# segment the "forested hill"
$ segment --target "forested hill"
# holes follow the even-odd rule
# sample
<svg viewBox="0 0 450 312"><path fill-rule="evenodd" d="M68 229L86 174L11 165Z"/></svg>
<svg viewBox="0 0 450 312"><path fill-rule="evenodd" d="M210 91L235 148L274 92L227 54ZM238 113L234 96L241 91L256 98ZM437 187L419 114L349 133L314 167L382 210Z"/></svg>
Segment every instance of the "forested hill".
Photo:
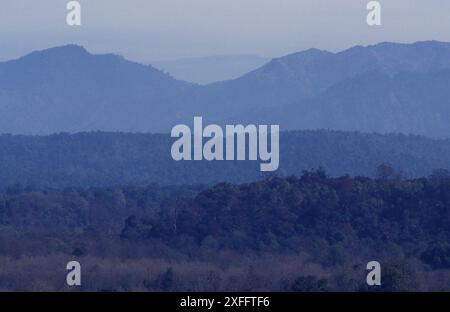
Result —
<svg viewBox="0 0 450 312"><path fill-rule="evenodd" d="M174 139L162 134L135 134L92 132L93 133L63 134L47 136L20 136L0 135L0 187L16 184L57 187L76 186L143 185L154 183L162 185L203 184L211 184L221 182L232 182L237 183L258 180L265 177L259 170L259 161L250 162L246 161L233 162L227 161L185 161L177 162L171 159L170 149ZM435 140L415 136L366 134L320 130L322 131L299 131L282 133L280 139L280 169L274 173L281 176L300 175L302 171L321 167L333 176L348 174L353 175L373 176L378 165L382 163L389 163L405 177L427 176L436 168L450 169L450 140Z"/></svg>
<svg viewBox="0 0 450 312"><path fill-rule="evenodd" d="M444 172L436 173L427 178L405 180L390 176L374 179L363 177L349 177L329 178L324 171L304 172L301 177L271 178L263 181L238 185L222 183L206 189L187 187L154 187L69 188L64 190L8 188L0 193L0 290L67 290L55 270L73 259L79 259L88 274L80 289L87 291L159 290L184 291L227 291L231 289L237 291L345 291L378 290L391 291L450 290L450 233L448 225L450 218L450 174ZM382 264L383 286L368 289L366 283L366 263L373 259ZM15 274L26 271L26 278L17 279Z"/></svg>

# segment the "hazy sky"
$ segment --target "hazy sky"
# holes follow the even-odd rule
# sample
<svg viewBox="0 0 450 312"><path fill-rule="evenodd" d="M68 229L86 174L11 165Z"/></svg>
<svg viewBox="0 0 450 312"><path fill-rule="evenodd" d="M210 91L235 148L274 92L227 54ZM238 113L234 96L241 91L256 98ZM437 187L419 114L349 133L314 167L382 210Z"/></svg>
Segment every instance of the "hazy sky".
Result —
<svg viewBox="0 0 450 312"><path fill-rule="evenodd" d="M82 7L82 27L70 27L66 25L66 5L69 0L0 0L0 60L16 57L34 50L71 43L81 44L93 52L110 52L119 53L130 59L146 62L153 60L213 55L255 54L273 57L313 47L335 51L344 49L357 44L363 45L385 41L411 42L421 40L433 40L450 41L450 0L382 0L382 27L369 27L366 23L366 5L370 0L80 0Z"/></svg>

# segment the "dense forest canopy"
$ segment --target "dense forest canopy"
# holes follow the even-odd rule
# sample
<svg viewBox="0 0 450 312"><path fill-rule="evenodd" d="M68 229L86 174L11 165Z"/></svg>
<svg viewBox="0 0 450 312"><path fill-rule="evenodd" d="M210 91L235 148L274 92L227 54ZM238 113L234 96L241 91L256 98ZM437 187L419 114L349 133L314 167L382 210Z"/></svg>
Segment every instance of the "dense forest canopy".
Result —
<svg viewBox="0 0 450 312"><path fill-rule="evenodd" d="M263 179L268 176L259 171L259 162L245 161L187 161L175 162L170 155L171 145L175 140L164 134L144 134L91 132L75 134L60 134L48 136L22 136L0 135L0 188L19 183L24 186L44 186L61 188L68 186L83 187L129 185L143 186L154 183L161 185L182 185L211 184L223 182L238 183L249 182ZM282 176L299 175L305 170L324 168L332 177L347 174L354 176L374 176L376 166L384 162L392 164L404 177L428 176L435 168L450 169L450 140L435 140L417 136L366 134L361 133L320 130L321 131L304 131L282 132L280 136L280 167L274 174Z"/></svg>
<svg viewBox="0 0 450 312"><path fill-rule="evenodd" d="M0 286L19 289L37 287L34 283L22 284L9 274L20 266L27 266L27 259L48 259L38 267L31 265L26 269L37 284L44 273L46 282L53 281L52 269L70 257L89 263L93 279L84 289L137 289L160 290L230 289L231 279L236 290L365 290L365 264L372 260L380 261L384 267L385 282L379 290L395 290L448 289L450 277L450 173L445 170L436 170L429 178L402 179L391 166L384 164L377 167L377 178L343 176L332 178L323 171L304 172L300 177L275 177L244 184L221 183L211 187L139 187L71 188L61 189L8 187L0 196ZM107 282L118 262L123 262L120 282ZM155 272L149 276L140 276L143 269ZM200 287L201 278L213 280ZM48 289L58 289L56 284L47 284ZM441 279L429 278L440 273Z"/></svg>

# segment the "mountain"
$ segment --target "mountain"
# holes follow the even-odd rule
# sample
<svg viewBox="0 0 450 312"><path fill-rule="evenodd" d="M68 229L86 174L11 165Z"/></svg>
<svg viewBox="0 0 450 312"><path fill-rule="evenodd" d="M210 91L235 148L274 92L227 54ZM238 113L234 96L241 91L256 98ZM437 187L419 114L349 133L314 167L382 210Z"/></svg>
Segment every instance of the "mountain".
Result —
<svg viewBox="0 0 450 312"><path fill-rule="evenodd" d="M177 110L185 110L183 101L185 90L190 88L190 84L176 80L168 75L152 67L130 62L117 55L92 55L80 46L70 45L32 53L17 60L0 63L0 128L2 132L29 134L47 134L64 131L71 132L91 130L145 131L151 129L163 129L161 124L169 115L171 120L176 120Z"/></svg>
<svg viewBox="0 0 450 312"><path fill-rule="evenodd" d="M296 124L291 121L291 128L298 129L300 124L310 128L328 128L340 130L355 130L367 132L395 133L412 133L434 137L447 138L450 129L447 122L450 118L450 68L435 72L402 72L390 77L388 75L375 72L364 74L338 84L330 88L324 93L308 102L306 107L298 106L291 111L297 111L297 116L301 116Z"/></svg>
<svg viewBox="0 0 450 312"><path fill-rule="evenodd" d="M274 59L262 67L235 80L217 83L210 86L231 107L247 107L251 105L251 109L259 109L263 107L276 107L316 96L338 83L365 73L378 72L391 76L403 72L431 72L450 68L450 44L439 42L430 41L411 44L383 43L374 46L362 47L358 46L338 53L334 53L313 49Z"/></svg>
<svg viewBox="0 0 450 312"><path fill-rule="evenodd" d="M194 83L203 84L203 85L219 81L235 79L247 73L260 67L269 61L269 59L254 55L241 55L219 56L214 56L187 58L174 60L167 60L152 62L152 65L159 69L167 72L171 75L178 79Z"/></svg>
<svg viewBox="0 0 450 312"><path fill-rule="evenodd" d="M44 136L22 136L0 135L0 187L6 187L14 184L56 187L77 186L81 187L127 185L148 185L154 183L162 185L188 185L211 184L222 182L238 183L259 180L268 176L260 172L259 161L174 161L169 153L174 140L169 135L157 134L90 132L92 133L63 134ZM450 140L435 140L417 136L368 134L319 130L321 131L302 131L282 132L280 136L280 169L274 174L281 175L301 175L302 171L323 168L332 176L346 175L374 176L377 166L383 163L389 163L406 177L420 177L429 175L436 169L450 169Z"/></svg>
<svg viewBox="0 0 450 312"><path fill-rule="evenodd" d="M438 138L449 138L449 127L447 122L450 118L450 69L434 72L403 72L390 76L386 73L376 72L368 72L335 84L319 95L293 104L284 106L282 110L262 109L252 112L252 118L245 120L261 123L274 123L281 124L283 129L330 129L346 131L355 131L389 133L411 133Z"/></svg>
<svg viewBox="0 0 450 312"><path fill-rule="evenodd" d="M450 99L448 89L450 62L450 43L428 41L411 44L383 43L366 47L359 46L337 53L312 49L274 59L261 67L238 78L202 86L178 80L151 66L130 62L117 55L92 55L81 47L72 45L35 52L17 60L0 63L0 133L29 134L49 134L58 132L103 131L146 132L167 132L178 123L191 123L194 115L204 116L206 123L267 123L278 122L282 129L319 129L324 128L346 130L412 133L440 138L449 137L450 132L448 103Z"/></svg>

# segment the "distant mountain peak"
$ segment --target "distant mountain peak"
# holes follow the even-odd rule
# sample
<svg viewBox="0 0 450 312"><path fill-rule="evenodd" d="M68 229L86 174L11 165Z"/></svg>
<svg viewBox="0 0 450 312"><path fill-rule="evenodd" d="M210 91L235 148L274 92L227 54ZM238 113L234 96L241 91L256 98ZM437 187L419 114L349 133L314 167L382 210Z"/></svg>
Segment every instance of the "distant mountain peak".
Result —
<svg viewBox="0 0 450 312"><path fill-rule="evenodd" d="M369 45L368 47L378 47L399 46L403 46L407 47L414 46L445 46L449 47L450 43L436 40L427 40L423 41L418 41L411 43L390 42L390 41L381 42L373 45Z"/></svg>
<svg viewBox="0 0 450 312"><path fill-rule="evenodd" d="M294 53L281 57L275 58L262 67L247 75L251 75L255 73L258 75L262 73L264 75L277 73L283 75L288 74L287 78L294 78L290 75L295 73L298 69L298 67L308 63L313 63L318 60L321 60L329 56L333 56L333 53L327 51L313 48L302 51Z"/></svg>
<svg viewBox="0 0 450 312"><path fill-rule="evenodd" d="M282 59L288 60L305 59L311 59L323 57L328 55L332 55L334 53L325 50L321 50L316 48L311 48L306 50L286 55L286 56L280 58L276 58L275 60Z"/></svg>
<svg viewBox="0 0 450 312"><path fill-rule="evenodd" d="M124 61L125 59L123 56L111 53L102 54L92 53L82 46L74 44L69 44L67 45L59 46L33 52L22 57L14 61L22 61L26 63L40 63L47 60L58 63L61 62L73 62L93 60L97 58L109 59L111 62L118 61ZM136 62L128 61L130 63L134 63Z"/></svg>
<svg viewBox="0 0 450 312"><path fill-rule="evenodd" d="M58 50L68 52L85 53L89 53L83 46L75 44L66 44L68 45L59 46L47 49L47 51L49 51L54 50L54 51Z"/></svg>
<svg viewBox="0 0 450 312"><path fill-rule="evenodd" d="M24 57L30 56L41 55L48 55L52 57L60 55L69 56L82 56L91 55L84 47L79 45L74 44L71 44L67 45L55 47L54 47L43 50L33 52L28 55Z"/></svg>
<svg viewBox="0 0 450 312"><path fill-rule="evenodd" d="M450 42L445 42L433 40L429 40L427 41L419 41L412 43L383 42L371 45L365 46L357 46L340 52L337 54L342 54L349 51L360 50L365 50L385 53L391 53L394 51L405 51L407 50L411 52L418 51L428 51L443 52L447 53L450 49Z"/></svg>
<svg viewBox="0 0 450 312"><path fill-rule="evenodd" d="M212 122L242 123L246 121L270 123L274 120L285 127L293 129L306 128L314 129L318 128L393 131L440 136L450 131L445 121L450 119L449 98L450 43L434 41L424 41L411 44L386 42L370 46L358 46L336 53L315 49L310 49L278 58L236 79L200 86L179 81L152 67L129 61L114 54L92 54L80 45L66 45L32 53L18 60L0 63L0 132L42 134L65 131L73 132L90 130L162 132L170 130L173 125L189 121L193 115L201 114ZM359 116L356 121L347 116Z"/></svg>
<svg viewBox="0 0 450 312"><path fill-rule="evenodd" d="M303 54L304 56L311 55L317 55L330 54L330 52L328 51L315 48L312 48L299 52L299 54Z"/></svg>

